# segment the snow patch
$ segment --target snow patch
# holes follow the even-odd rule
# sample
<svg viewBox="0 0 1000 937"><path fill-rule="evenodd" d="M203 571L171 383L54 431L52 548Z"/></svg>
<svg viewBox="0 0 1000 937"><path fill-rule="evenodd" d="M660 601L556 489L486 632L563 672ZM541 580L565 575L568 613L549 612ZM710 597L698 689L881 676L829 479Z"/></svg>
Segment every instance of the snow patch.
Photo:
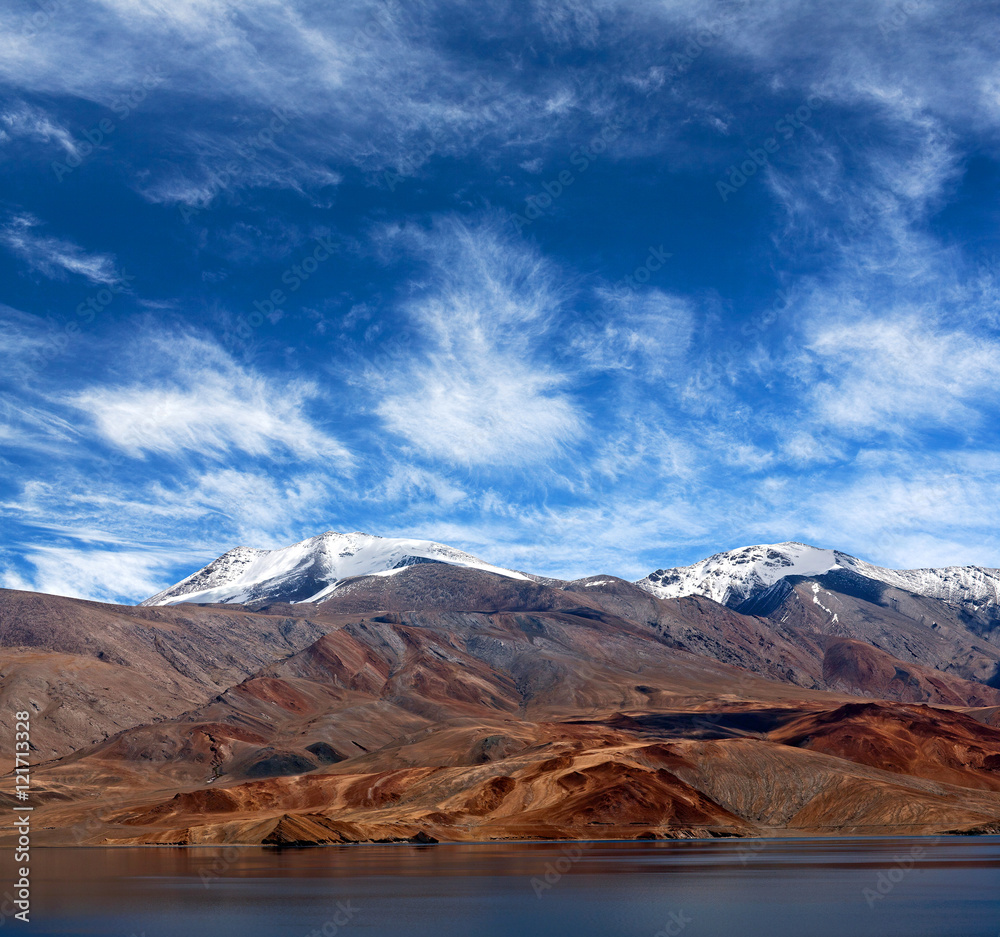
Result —
<svg viewBox="0 0 1000 937"><path fill-rule="evenodd" d="M813 603L820 607L823 611L832 616L831 622L835 622L839 621L838 615L829 608L823 604L819 598L820 587L819 584L814 582L812 585L813 599Z"/></svg>

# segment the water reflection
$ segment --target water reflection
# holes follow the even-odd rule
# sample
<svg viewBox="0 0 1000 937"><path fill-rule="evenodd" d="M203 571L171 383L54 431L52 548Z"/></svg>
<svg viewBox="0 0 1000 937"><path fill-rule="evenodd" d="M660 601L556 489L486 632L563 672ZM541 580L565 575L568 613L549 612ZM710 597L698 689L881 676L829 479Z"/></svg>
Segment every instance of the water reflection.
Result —
<svg viewBox="0 0 1000 937"><path fill-rule="evenodd" d="M200 848L38 849L33 865L33 933L200 937L333 934L489 937L496 935L574 935L731 935L782 937L873 935L995 937L1000 931L1000 837L945 839L910 838L554 844L548 843L362 846L288 850Z"/></svg>

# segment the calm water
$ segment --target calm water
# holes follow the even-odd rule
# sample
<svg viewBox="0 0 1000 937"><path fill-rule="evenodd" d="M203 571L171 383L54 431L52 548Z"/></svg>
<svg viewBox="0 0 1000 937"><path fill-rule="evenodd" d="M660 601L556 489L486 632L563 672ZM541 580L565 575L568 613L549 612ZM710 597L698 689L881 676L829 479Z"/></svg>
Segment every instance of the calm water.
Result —
<svg viewBox="0 0 1000 937"><path fill-rule="evenodd" d="M588 935L790 937L998 937L1000 933L1000 837L927 839L911 838L588 844L519 844L349 847L275 851L260 849L38 849L33 858L32 922L22 932L39 935L119 935L123 937L273 937L277 935L471 937ZM4 921L13 934L19 932L20 921Z"/></svg>

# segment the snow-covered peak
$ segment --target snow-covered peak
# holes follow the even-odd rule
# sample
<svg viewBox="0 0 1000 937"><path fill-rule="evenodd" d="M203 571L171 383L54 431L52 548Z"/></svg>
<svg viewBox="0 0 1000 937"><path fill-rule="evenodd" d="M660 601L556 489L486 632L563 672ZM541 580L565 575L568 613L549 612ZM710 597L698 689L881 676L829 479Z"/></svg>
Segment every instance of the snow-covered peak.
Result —
<svg viewBox="0 0 1000 937"><path fill-rule="evenodd" d="M418 563L437 562L477 569L517 579L529 579L524 574L491 565L463 551L432 541L397 538L384 538L360 532L343 533L327 532L281 549L267 550L239 547L229 551L202 569L166 590L144 601L142 605L170 605L180 603L241 603L260 600L299 602L318 602L332 593L342 581L354 577L372 575L387 575Z"/></svg>
<svg viewBox="0 0 1000 937"><path fill-rule="evenodd" d="M895 570L879 567L842 554L850 563L845 565L860 575L912 593L953 603L972 602L979 604L1000 605L1000 569L972 566Z"/></svg>
<svg viewBox="0 0 1000 937"><path fill-rule="evenodd" d="M838 563L836 551L823 549L796 542L748 546L717 554L686 567L657 570L638 582L639 586L660 598L674 598L690 595L703 595L725 605L735 606L787 576L811 576L826 573Z"/></svg>
<svg viewBox="0 0 1000 937"><path fill-rule="evenodd" d="M758 595L780 580L791 576L808 577L818 576L839 568L908 592L957 604L964 602L1000 604L1000 570L977 567L949 567L937 569L893 570L873 565L836 550L823 549L796 542L748 546L717 554L686 567L658 570L636 583L642 588L660 598L674 598L689 595L702 595L733 608Z"/></svg>

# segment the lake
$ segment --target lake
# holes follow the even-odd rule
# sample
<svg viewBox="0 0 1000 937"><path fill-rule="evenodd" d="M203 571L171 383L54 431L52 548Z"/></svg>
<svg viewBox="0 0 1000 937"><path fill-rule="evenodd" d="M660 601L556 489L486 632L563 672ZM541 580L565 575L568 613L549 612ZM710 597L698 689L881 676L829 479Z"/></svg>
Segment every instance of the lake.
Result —
<svg viewBox="0 0 1000 937"><path fill-rule="evenodd" d="M37 849L32 854L32 923L22 932L37 935L114 935L118 937L273 937L277 935L383 937L501 937L620 935L631 937L868 937L998 937L1000 933L1000 837L732 840L565 844L555 843L353 846L303 849L137 848ZM22 923L8 919L2 923L16 934Z"/></svg>

